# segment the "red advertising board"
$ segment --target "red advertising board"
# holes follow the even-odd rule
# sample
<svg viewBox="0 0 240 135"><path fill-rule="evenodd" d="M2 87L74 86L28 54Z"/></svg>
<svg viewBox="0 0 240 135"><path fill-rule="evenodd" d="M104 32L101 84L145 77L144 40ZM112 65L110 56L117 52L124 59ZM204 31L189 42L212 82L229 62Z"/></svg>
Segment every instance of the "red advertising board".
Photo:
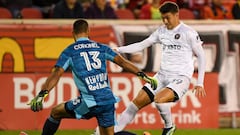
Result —
<svg viewBox="0 0 240 135"><path fill-rule="evenodd" d="M45 81L48 74L34 74L26 73L16 74L10 73L12 74L0 74L1 89L0 92L0 129L11 130L19 129L24 130L41 129L45 120L49 115L52 107L60 103L70 99L75 98L78 94L77 90L71 75L68 73L64 74L55 88L49 95L44 104L44 110L40 112L32 112L27 104L35 95L39 91L41 86ZM205 88L207 92L207 97L203 98L198 98L189 90L182 100L174 105L172 109L172 114L174 122L177 124L178 128L218 128L218 100L218 73L206 73ZM117 116L121 113L143 85L141 81L135 75L124 73L109 74L112 89L115 94L121 98L121 103L116 104ZM157 129L162 128L162 121L158 112L153 104L141 110L137 115L132 123L126 128L133 129ZM60 127L62 129L94 129L97 124L95 118L90 120L63 120ZM194 85L196 81L196 77L192 77L192 85Z"/></svg>
<svg viewBox="0 0 240 135"><path fill-rule="evenodd" d="M51 69L60 54L66 47L74 42L74 40L72 37L72 25L68 24L62 25L54 25L46 24L48 25L38 24L1 24L0 27L0 72L9 73L15 72L20 73L33 73L37 72L42 74L43 72L48 73ZM117 43L113 29L110 25L101 25L95 26L91 25L90 28L92 32L90 34L91 39L99 42L104 44Z"/></svg>

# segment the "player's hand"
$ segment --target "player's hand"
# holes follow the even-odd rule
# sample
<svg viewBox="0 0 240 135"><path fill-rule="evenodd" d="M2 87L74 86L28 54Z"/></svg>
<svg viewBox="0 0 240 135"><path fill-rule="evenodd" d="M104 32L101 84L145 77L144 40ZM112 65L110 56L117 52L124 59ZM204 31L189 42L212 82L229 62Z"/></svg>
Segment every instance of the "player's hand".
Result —
<svg viewBox="0 0 240 135"><path fill-rule="evenodd" d="M118 47L115 47L111 49L115 51L115 52L119 52L119 51Z"/></svg>
<svg viewBox="0 0 240 135"><path fill-rule="evenodd" d="M48 94L48 91L46 90L44 90L40 91L38 95L33 99L32 99L30 103L27 104L31 106L31 110L35 112L41 111L43 108L43 104L42 103L44 99Z"/></svg>
<svg viewBox="0 0 240 135"><path fill-rule="evenodd" d="M206 95L206 93L204 87L200 86L195 86L193 90L194 93L195 91L195 95L199 97L205 97Z"/></svg>
<svg viewBox="0 0 240 135"><path fill-rule="evenodd" d="M147 76L146 74L142 72L138 72L137 75L139 77L150 84L151 84L151 87L154 91L157 87L157 85L158 83L156 79L152 77Z"/></svg>

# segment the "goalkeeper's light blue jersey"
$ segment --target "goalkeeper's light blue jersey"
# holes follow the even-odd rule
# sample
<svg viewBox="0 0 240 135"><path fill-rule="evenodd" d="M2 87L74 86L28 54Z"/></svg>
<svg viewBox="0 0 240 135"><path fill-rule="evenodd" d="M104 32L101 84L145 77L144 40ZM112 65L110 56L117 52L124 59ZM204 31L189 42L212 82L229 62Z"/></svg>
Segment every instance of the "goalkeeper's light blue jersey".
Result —
<svg viewBox="0 0 240 135"><path fill-rule="evenodd" d="M74 80L77 87L79 89L81 98L84 100L88 107L91 107L97 105L101 105L112 104L118 102L118 98L114 96L110 88L109 83L106 65L107 60L113 61L115 56L117 55L111 48L107 46L93 41L86 38L79 38L76 42L67 47L61 54L55 66L62 67L65 71L69 68L71 68Z"/></svg>

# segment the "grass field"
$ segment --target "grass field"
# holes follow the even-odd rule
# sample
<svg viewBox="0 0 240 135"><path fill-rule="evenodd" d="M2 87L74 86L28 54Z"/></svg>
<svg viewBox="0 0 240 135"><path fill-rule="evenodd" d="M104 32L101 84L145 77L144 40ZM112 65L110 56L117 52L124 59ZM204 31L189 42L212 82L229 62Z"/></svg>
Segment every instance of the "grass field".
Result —
<svg viewBox="0 0 240 135"><path fill-rule="evenodd" d="M240 129L177 129L174 135L240 135ZM91 135L93 132L93 130L60 130L55 134L58 135ZM0 135L19 135L20 131L0 131ZM161 135L161 130L149 130L148 132L152 133L150 134L153 135ZM40 131L23 131L30 135L40 135ZM138 135L142 135L145 130L131 130L131 132L135 133Z"/></svg>

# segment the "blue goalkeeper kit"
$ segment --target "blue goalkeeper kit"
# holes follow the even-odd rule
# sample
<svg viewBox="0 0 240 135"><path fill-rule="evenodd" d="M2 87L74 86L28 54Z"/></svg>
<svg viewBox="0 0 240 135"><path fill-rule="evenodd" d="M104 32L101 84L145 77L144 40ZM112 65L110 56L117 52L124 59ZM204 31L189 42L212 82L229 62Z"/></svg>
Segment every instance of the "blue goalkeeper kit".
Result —
<svg viewBox="0 0 240 135"><path fill-rule="evenodd" d="M113 61L115 56L118 55L111 48L103 44L98 43L88 39L89 38L79 38L76 42L67 47L61 54L55 66L62 67L65 71L69 68L71 69L75 83L78 89L80 94L78 98L70 101L66 105L68 110L72 110L75 112L76 118L80 119L81 118L86 118L85 114L91 112L91 107L99 106L103 106L110 105L114 108L113 104L119 101L117 97L113 95L112 90L110 89L106 65L108 60Z"/></svg>

